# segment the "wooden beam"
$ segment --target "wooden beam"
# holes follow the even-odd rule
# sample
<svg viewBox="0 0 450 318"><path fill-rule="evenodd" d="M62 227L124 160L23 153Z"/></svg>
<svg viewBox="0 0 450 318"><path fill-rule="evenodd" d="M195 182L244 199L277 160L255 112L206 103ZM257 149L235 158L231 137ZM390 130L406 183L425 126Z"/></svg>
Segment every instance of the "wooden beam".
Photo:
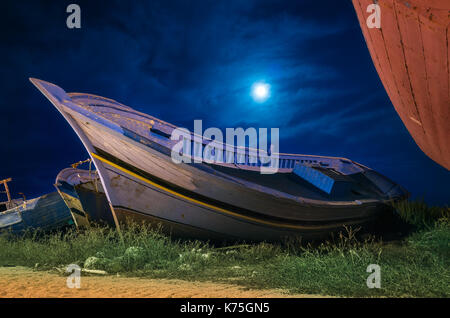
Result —
<svg viewBox="0 0 450 318"><path fill-rule="evenodd" d="M9 190L7 183L12 181L12 178L8 178L3 180L2 181L1 179L0 184L3 184L6 192L7 198L9 203L11 203L11 198Z"/></svg>

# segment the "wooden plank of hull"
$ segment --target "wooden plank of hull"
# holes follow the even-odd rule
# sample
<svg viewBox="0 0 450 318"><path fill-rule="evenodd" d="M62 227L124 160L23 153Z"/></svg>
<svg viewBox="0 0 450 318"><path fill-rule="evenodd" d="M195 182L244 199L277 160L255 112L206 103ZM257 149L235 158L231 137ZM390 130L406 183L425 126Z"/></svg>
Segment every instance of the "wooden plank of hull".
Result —
<svg viewBox="0 0 450 318"><path fill-rule="evenodd" d="M401 1L397 0L386 0L377 2L381 8L381 28L368 28L365 21L370 14L365 11L369 4L373 4L373 0L352 0L372 59L382 82L397 112L408 130L422 151L435 161L446 168L450 169L450 109L449 86L450 81L448 40L450 23L450 3L445 0L426 1L422 0Z"/></svg>

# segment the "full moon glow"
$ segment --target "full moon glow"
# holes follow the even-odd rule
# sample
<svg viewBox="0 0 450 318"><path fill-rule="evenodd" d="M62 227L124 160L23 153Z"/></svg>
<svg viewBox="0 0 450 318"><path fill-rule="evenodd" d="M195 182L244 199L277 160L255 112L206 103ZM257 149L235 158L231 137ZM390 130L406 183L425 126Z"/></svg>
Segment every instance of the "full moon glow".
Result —
<svg viewBox="0 0 450 318"><path fill-rule="evenodd" d="M252 91L251 94L254 100L258 102L263 102L267 100L269 98L270 94L270 85L266 83L265 83L257 82L259 83L255 83L252 87Z"/></svg>

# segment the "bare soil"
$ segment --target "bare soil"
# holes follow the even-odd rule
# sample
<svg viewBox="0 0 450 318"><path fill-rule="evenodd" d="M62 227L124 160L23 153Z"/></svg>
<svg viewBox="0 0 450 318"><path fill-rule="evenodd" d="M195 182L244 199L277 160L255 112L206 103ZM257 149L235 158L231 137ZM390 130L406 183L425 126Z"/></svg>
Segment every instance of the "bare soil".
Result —
<svg viewBox="0 0 450 318"><path fill-rule="evenodd" d="M186 298L207 297L230 298L264 298L268 297L279 298L293 297L300 298L310 298L325 297L320 295L288 294L282 290L249 290L235 285L209 282L191 282L178 280L138 278L111 276L87 276L81 275L81 284L79 289L67 287L67 277L50 272L38 271L23 267L0 267L0 298L71 298L75 297L106 298L114 297L121 298Z"/></svg>

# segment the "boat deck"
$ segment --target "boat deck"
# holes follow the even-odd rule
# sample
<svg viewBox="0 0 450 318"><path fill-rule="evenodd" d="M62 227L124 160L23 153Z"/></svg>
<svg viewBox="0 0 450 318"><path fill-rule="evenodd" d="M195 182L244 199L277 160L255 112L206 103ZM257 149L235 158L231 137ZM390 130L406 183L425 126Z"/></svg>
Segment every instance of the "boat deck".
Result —
<svg viewBox="0 0 450 318"><path fill-rule="evenodd" d="M382 195L379 190L372 186L370 182L360 173L351 176L338 175L334 176L336 183L335 189L329 193L325 192L294 173L262 174L256 171L242 170L215 165L211 166L214 170L231 177L237 180L241 180L282 192L298 197L307 198L315 200L332 201L351 201L363 199L381 199Z"/></svg>

